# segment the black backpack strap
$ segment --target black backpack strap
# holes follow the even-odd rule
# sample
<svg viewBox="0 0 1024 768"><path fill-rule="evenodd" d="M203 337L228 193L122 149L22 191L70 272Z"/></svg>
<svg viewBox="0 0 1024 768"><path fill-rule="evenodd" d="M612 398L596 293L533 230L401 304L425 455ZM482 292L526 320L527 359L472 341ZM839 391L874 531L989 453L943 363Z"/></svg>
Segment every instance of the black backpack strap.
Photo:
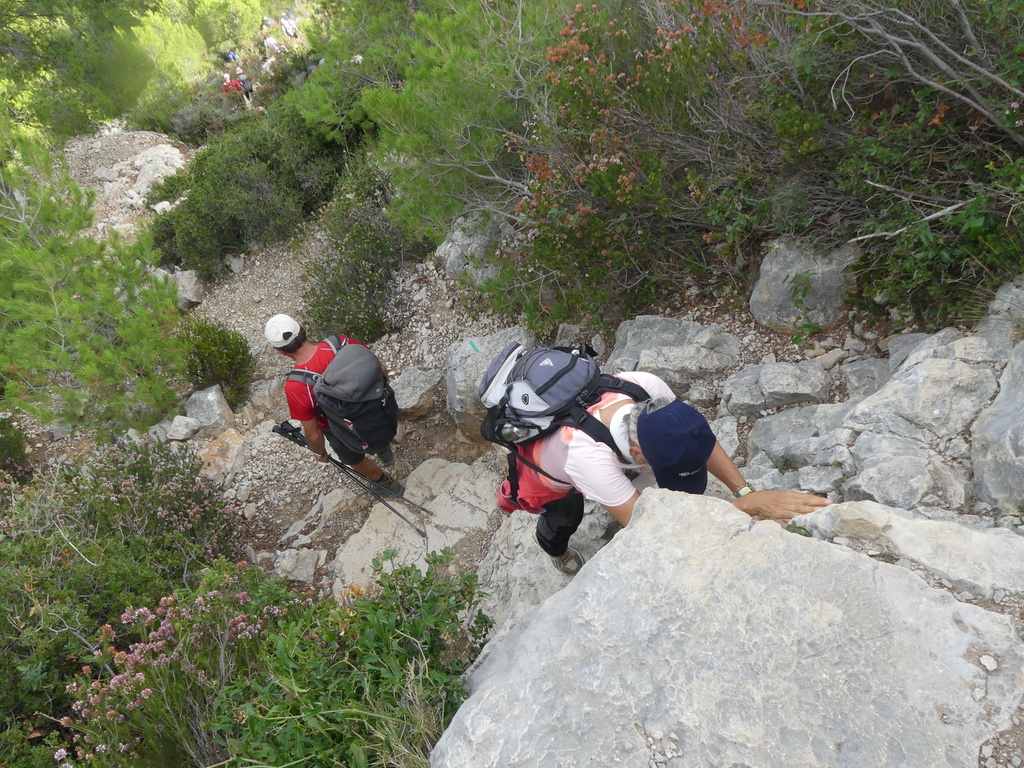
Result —
<svg viewBox="0 0 1024 768"><path fill-rule="evenodd" d="M586 408L594 403L600 395L610 391L625 395L635 402L643 402L651 399L648 392L638 384L606 374L601 374L596 387L588 398L589 402L583 402L583 393L570 410L569 416L564 423L580 429L593 439L610 447L621 461L630 463L628 458L623 456L608 427L598 418L590 414Z"/></svg>
<svg viewBox="0 0 1024 768"><path fill-rule="evenodd" d="M609 374L601 374L597 392L602 393L612 391L624 394L637 402L643 402L651 399L651 397L645 389L638 384L614 376Z"/></svg>
<svg viewBox="0 0 1024 768"><path fill-rule="evenodd" d="M321 375L308 370L302 369L292 369L287 376L287 380L292 380L299 381L310 387L314 386Z"/></svg>

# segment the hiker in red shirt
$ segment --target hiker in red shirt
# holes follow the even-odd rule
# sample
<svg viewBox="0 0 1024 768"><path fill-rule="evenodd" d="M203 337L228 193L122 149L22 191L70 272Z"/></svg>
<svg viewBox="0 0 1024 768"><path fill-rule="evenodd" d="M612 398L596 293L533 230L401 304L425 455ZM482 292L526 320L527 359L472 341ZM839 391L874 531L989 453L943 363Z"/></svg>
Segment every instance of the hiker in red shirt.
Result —
<svg viewBox="0 0 1024 768"><path fill-rule="evenodd" d="M222 91L225 93L234 93L240 95L242 94L242 84L237 80L231 79L229 73L225 72L223 75Z"/></svg>
<svg viewBox="0 0 1024 768"><path fill-rule="evenodd" d="M346 444L333 432L317 401L312 385L300 378L290 376L284 387L289 409L289 417L300 422L307 442L319 463L329 462L325 441L329 443L340 461L372 481L401 495L405 487L365 454ZM308 340L305 328L289 315L280 314L270 318L266 325L265 334L267 341L277 352L290 358L294 363L293 372L307 371L316 374L323 374L337 353L326 340L316 345ZM376 456L381 463L390 467L396 462L390 445L376 451ZM340 347L351 344L366 347L359 342L340 334L332 339ZM387 367L380 363L381 373L386 376Z"/></svg>

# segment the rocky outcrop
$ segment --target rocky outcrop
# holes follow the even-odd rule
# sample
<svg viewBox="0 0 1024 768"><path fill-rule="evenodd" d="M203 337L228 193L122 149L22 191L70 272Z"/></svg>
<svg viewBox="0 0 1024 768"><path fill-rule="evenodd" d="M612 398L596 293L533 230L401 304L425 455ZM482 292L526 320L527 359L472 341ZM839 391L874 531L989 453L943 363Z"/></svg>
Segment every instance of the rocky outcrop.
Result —
<svg viewBox="0 0 1024 768"><path fill-rule="evenodd" d="M1024 415L1024 344L1017 344L999 381L999 393L990 406L984 409L971 426L971 462L974 469L975 485L979 497L996 508L1011 510L1024 504Z"/></svg>
<svg viewBox="0 0 1024 768"><path fill-rule="evenodd" d="M862 398L840 404L799 407L761 418L752 428L747 445L750 458L745 474L756 486L824 491L819 481L809 488L804 483L813 468L835 491L831 496L838 500L869 499L937 519L947 519L974 526L1004 525L1018 530L1022 523L1024 445L1020 438L1020 420L1014 417L1024 403L1021 387L1024 345L1011 352L1008 344L950 330L918 339L881 388ZM735 401L727 396L726 409Z"/></svg>
<svg viewBox="0 0 1024 768"><path fill-rule="evenodd" d="M81 187L94 189L97 193L93 208L96 222L90 233L103 239L114 232L130 240L134 238L139 221L152 215L145 202L153 185L186 166L194 153L191 149L165 135L148 131L126 131L118 124L110 124L96 135L74 138L65 148L65 155L71 175ZM167 201L159 210L169 209L172 201Z"/></svg>
<svg viewBox="0 0 1024 768"><path fill-rule="evenodd" d="M751 314L761 325L783 332L799 332L806 326L827 328L839 320L849 292L854 284L854 278L846 270L861 254L852 244L827 252L819 252L807 243L790 240L779 240L770 245L761 261L759 276L752 290L749 305Z"/></svg>
<svg viewBox="0 0 1024 768"><path fill-rule="evenodd" d="M470 337L450 346L445 357L445 381L447 392L447 408L460 432L470 439L482 440L479 434L479 425L485 413L477 395L480 382L492 359L507 345L514 342L529 346L537 343L536 339L524 329L515 327L483 337Z"/></svg>
<svg viewBox="0 0 1024 768"><path fill-rule="evenodd" d="M795 535L770 522L753 523L725 501L647 490L632 521L565 586L490 645L468 679L470 694L430 757L434 768L512 768L516 766L711 765L814 766L976 766L983 742L1010 727L1024 695L1024 646L1008 617L960 600L913 571L822 540ZM957 552L958 538L947 537L950 561L978 555L974 542ZM918 520L920 537L945 524ZM1011 535L1019 561L1024 540ZM977 536L1006 537L992 530Z"/></svg>

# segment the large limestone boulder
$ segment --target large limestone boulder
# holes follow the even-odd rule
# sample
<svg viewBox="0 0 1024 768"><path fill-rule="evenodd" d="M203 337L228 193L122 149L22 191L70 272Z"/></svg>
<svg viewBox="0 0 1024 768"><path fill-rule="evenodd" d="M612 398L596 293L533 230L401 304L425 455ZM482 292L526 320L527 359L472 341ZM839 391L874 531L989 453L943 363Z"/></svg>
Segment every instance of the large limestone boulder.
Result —
<svg viewBox="0 0 1024 768"><path fill-rule="evenodd" d="M444 373L447 391L447 408L460 432L467 438L483 441L479 433L479 426L486 412L477 396L480 381L495 356L510 343L515 342L531 347L537 343L536 339L523 328L517 326L483 337L470 337L451 345L446 352Z"/></svg>
<svg viewBox="0 0 1024 768"><path fill-rule="evenodd" d="M854 284L854 277L845 270L860 256L859 250L850 244L831 251L818 251L808 244L785 239L771 243L761 263L758 279L752 290L749 304L751 313L757 322L769 328L785 333L799 332L805 324L826 328L842 318L842 309L848 293Z"/></svg>
<svg viewBox="0 0 1024 768"><path fill-rule="evenodd" d="M602 369L610 373L639 370L658 375L681 397L687 397L691 385L728 369L737 362L740 349L739 339L716 324L706 326L693 322L657 316L641 316L620 324L616 332L614 348Z"/></svg>
<svg viewBox="0 0 1024 768"><path fill-rule="evenodd" d="M469 768L742 765L788 768L803 766L977 766L981 743L1009 726L1024 694L1024 647L1009 618L960 601L908 569L884 563L837 545L789 533L770 521L755 524L725 501L655 490L644 492L632 522L588 562L570 584L519 621L510 633L489 644L469 679L470 695L431 754L433 768Z"/></svg>
<svg viewBox="0 0 1024 768"><path fill-rule="evenodd" d="M895 558L906 557L926 568L929 572L976 597L991 598L998 592L1013 595L1024 595L1024 538L1004 529L970 530L954 522L932 521L912 518L881 505L868 502L853 502L831 505L799 519L799 524L819 537L857 543L870 550L882 552Z"/></svg>
<svg viewBox="0 0 1024 768"><path fill-rule="evenodd" d="M978 495L993 506L1008 511L1024 506L1024 415L1024 342L1016 346L999 380L999 393L993 402L980 413L971 428L972 442L971 460L973 464Z"/></svg>
<svg viewBox="0 0 1024 768"><path fill-rule="evenodd" d="M194 393L188 398L185 404L186 416L198 422L201 427L217 431L234 427L234 415L224 396L220 385L215 385Z"/></svg>
<svg viewBox="0 0 1024 768"><path fill-rule="evenodd" d="M901 373L876 392L863 400L850 412L844 425L854 430L879 432L921 439L935 439L954 435L966 429L997 391L997 379L990 368L970 365L960 360L932 357L909 367L909 358L901 369Z"/></svg>

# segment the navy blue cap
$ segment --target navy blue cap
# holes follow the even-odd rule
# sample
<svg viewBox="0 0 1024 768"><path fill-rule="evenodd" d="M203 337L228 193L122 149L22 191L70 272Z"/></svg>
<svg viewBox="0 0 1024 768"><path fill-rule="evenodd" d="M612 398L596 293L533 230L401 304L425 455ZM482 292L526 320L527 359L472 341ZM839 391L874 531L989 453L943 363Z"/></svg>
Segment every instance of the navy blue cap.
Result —
<svg viewBox="0 0 1024 768"><path fill-rule="evenodd" d="M637 435L642 453L653 471L659 487L694 494L703 494L707 486L707 462L716 444L716 439L705 417L689 405L678 399L650 413L644 405L637 422Z"/></svg>

